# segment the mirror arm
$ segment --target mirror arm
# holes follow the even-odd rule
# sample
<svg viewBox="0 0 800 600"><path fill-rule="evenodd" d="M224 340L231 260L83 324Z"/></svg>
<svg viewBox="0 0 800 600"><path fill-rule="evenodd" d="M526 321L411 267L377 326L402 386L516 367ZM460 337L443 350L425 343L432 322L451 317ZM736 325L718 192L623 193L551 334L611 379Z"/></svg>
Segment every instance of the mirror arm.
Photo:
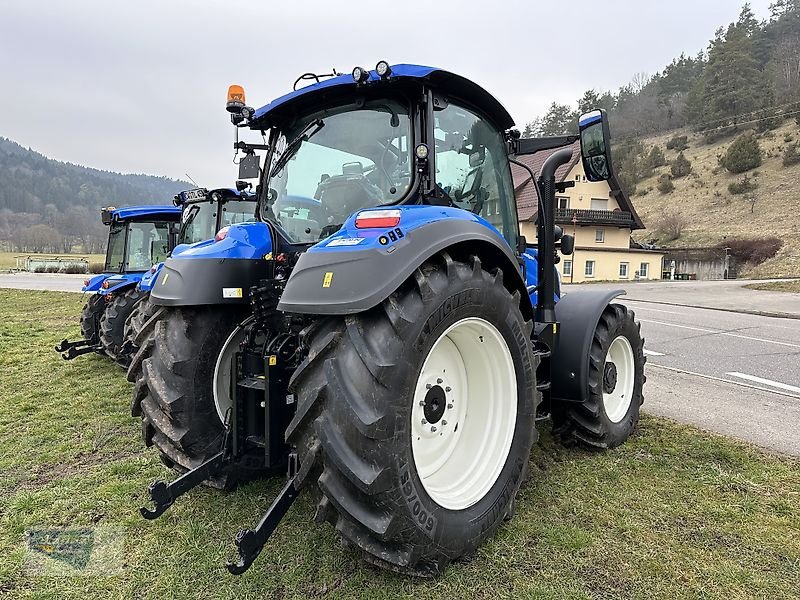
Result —
<svg viewBox="0 0 800 600"><path fill-rule="evenodd" d="M533 154L540 151L554 149L570 145L580 139L580 135L567 135L563 136L557 136L533 138L523 138L514 140L512 146L512 154L519 156Z"/></svg>

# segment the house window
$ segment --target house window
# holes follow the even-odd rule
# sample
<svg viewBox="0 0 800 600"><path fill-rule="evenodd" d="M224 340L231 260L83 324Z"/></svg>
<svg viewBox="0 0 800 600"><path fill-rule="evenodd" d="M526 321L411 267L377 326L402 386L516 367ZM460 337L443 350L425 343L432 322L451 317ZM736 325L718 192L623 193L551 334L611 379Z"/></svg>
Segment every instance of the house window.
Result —
<svg viewBox="0 0 800 600"><path fill-rule="evenodd" d="M565 260L563 263L562 271L564 276L571 276L572 274L572 261L570 260Z"/></svg>
<svg viewBox="0 0 800 600"><path fill-rule="evenodd" d="M604 238L605 230L603 229L597 229L595 233L595 242L599 243L603 243L604 242Z"/></svg>
<svg viewBox="0 0 800 600"><path fill-rule="evenodd" d="M557 197L557 207L560 209L569 209L569 197Z"/></svg>
<svg viewBox="0 0 800 600"><path fill-rule="evenodd" d="M619 278L623 279L627 279L628 277L629 267L629 263L627 262L621 262L619 265Z"/></svg>
<svg viewBox="0 0 800 600"><path fill-rule="evenodd" d="M581 177L580 173L579 175L578 173L575 177L575 181L578 182L580 181Z"/></svg>
<svg viewBox="0 0 800 600"><path fill-rule="evenodd" d="M639 275L640 278L648 278L648 275L649 263L644 262L640 264Z"/></svg>
<svg viewBox="0 0 800 600"><path fill-rule="evenodd" d="M587 260L585 263L585 276L588 277L594 277L595 265L595 261L591 260Z"/></svg>
<svg viewBox="0 0 800 600"><path fill-rule="evenodd" d="M591 198L591 204L590 208L593 210L608 210L608 200L606 199Z"/></svg>

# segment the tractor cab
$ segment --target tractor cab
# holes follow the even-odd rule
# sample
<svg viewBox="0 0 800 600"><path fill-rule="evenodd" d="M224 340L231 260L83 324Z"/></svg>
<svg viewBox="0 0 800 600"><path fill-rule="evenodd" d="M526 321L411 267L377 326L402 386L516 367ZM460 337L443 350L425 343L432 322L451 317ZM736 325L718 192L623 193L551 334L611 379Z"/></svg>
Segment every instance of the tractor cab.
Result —
<svg viewBox="0 0 800 600"><path fill-rule="evenodd" d="M181 212L178 208L166 206L147 207L107 208L102 210L103 223L109 226L109 234L104 271L106 275L117 274L141 273L150 269L152 265L164 260L171 249L170 225L179 221Z"/></svg>
<svg viewBox="0 0 800 600"><path fill-rule="evenodd" d="M214 238L218 232L229 225L255 221L255 194L248 192L245 185L241 185L242 189L221 188L210 190L203 188L197 188L180 192L174 199L174 204L182 209L181 225L177 238L177 245L191 244Z"/></svg>
<svg viewBox="0 0 800 600"><path fill-rule="evenodd" d="M409 65L387 66L372 72L357 67L351 75L343 75L297 90L255 111L243 106L233 115L236 125L270 133L267 146L237 142L237 149L252 156L256 149L267 149L262 167L255 174L259 179L259 215L276 225L289 243L315 244L340 229L349 217L361 209L411 205L431 205L460 208L486 221L513 246L517 246L518 228L511 175L507 159L506 129L514 123L503 107L483 89L466 79L429 67Z"/></svg>

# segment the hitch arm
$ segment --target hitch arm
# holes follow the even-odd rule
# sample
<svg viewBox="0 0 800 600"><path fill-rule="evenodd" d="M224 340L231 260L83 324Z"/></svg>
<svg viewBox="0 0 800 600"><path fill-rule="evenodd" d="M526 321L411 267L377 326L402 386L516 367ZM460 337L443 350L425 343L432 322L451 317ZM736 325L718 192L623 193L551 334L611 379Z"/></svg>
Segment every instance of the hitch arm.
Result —
<svg viewBox="0 0 800 600"><path fill-rule="evenodd" d="M150 484L147 491L155 507L152 511L145 507L140 507L140 513L145 519L152 520L157 518L165 512L174 502L180 496L197 486L210 477L217 473L226 460L226 452L222 450L196 468L189 471L170 483L159 480Z"/></svg>
<svg viewBox="0 0 800 600"><path fill-rule="evenodd" d="M71 342L64 338L55 348L55 351L61 353L63 360L72 360L78 356L95 352L101 349L101 344L85 339Z"/></svg>
<svg viewBox="0 0 800 600"><path fill-rule="evenodd" d="M290 455L290 477L280 492L254 529L244 529L239 531L234 539L239 557L235 563L229 562L225 565L231 574L239 575L245 572L259 555L267 541L298 496L300 491L296 488L297 470L297 460L296 455Z"/></svg>

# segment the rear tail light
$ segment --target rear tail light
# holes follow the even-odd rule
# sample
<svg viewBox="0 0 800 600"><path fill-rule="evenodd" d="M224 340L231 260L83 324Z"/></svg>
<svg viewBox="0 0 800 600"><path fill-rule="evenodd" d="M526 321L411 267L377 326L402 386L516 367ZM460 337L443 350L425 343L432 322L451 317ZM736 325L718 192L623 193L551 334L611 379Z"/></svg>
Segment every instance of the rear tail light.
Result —
<svg viewBox="0 0 800 600"><path fill-rule="evenodd" d="M229 226L226 226L219 230L215 236L215 241L220 241L224 240L227 236L229 231Z"/></svg>
<svg viewBox="0 0 800 600"><path fill-rule="evenodd" d="M89 279L85 279L83 283L84 283L84 287L88 287L88 286L90 282L90 280Z"/></svg>
<svg viewBox="0 0 800 600"><path fill-rule="evenodd" d="M108 289L110 287L109 280L104 280L101 287L104 289Z"/></svg>
<svg viewBox="0 0 800 600"><path fill-rule="evenodd" d="M401 210L392 209L390 210L375 210L363 211L357 214L355 224L358 229L366 228L388 228L395 227L399 224L401 216Z"/></svg>

